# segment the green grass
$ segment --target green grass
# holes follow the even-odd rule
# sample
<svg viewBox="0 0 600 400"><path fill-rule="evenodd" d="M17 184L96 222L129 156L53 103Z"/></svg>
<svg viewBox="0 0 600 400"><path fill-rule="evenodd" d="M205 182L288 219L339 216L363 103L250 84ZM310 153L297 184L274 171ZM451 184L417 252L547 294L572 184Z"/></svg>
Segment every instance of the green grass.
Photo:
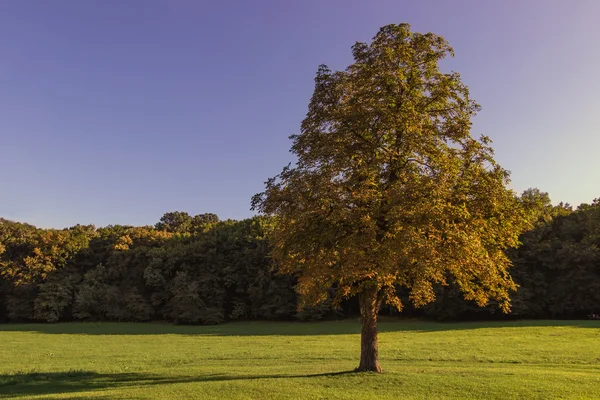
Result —
<svg viewBox="0 0 600 400"><path fill-rule="evenodd" d="M233 323L216 326L176 326L164 324L92 323L0 325L0 398L71 399L270 399L503 399L600 398L600 321L533 321L445 324L428 322L387 320L380 323L380 354L384 374L349 372L358 365L360 325L354 321L309 323Z"/></svg>

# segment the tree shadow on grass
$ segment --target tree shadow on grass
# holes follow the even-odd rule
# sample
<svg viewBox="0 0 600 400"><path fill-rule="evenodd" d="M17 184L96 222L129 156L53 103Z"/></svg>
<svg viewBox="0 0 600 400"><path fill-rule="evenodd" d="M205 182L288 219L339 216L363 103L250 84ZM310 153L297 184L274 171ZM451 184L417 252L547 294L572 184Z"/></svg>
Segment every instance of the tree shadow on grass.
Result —
<svg viewBox="0 0 600 400"><path fill-rule="evenodd" d="M0 375L0 399L59 394L95 391L108 391L117 389L152 386L170 384L242 380L310 378L325 377L331 377L354 374L354 371L345 371L330 373L295 375L276 374L272 375L242 375L208 374L193 376L164 376L142 373L126 373L104 374L88 371L70 371L66 372L45 372L23 373ZM115 398L110 393L99 398Z"/></svg>
<svg viewBox="0 0 600 400"><path fill-rule="evenodd" d="M9 331L24 332L34 332L48 334L118 335L166 335L170 334L181 335L218 336L302 336L325 335L360 334L360 324L357 319L335 321L313 322L232 322L219 325L203 326L195 326L177 325L165 323L142 323L82 322L47 324L34 323L30 324L0 324L0 333ZM500 321L464 322L452 323L388 318L382 317L379 326L379 332L426 332L468 330L487 328L540 327L561 327L600 328L600 321L588 320L522 320Z"/></svg>

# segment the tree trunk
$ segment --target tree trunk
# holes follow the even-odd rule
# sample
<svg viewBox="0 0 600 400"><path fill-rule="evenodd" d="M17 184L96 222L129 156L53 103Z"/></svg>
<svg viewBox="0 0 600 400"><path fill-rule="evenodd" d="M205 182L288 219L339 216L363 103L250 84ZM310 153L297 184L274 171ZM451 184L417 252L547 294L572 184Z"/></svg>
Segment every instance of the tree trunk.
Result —
<svg viewBox="0 0 600 400"><path fill-rule="evenodd" d="M360 309L362 326L361 337L361 354L360 363L356 371L362 371L383 372L379 363L378 350L377 327L377 316L379 305L376 288L368 288L359 294Z"/></svg>

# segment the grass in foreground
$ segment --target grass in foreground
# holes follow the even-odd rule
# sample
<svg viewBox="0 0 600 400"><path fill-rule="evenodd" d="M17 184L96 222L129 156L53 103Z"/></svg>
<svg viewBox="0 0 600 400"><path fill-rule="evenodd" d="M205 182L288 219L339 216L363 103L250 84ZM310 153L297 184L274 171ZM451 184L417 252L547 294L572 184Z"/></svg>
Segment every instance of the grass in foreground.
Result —
<svg viewBox="0 0 600 400"><path fill-rule="evenodd" d="M503 399L600 398L600 321L533 321L447 324L415 321L388 321L380 322L380 353L384 374L348 372L358 365L360 325L355 321L304 323L233 323L216 326L176 326L164 324L92 323L0 325L0 398L39 399L185 399L195 398L268 399Z"/></svg>

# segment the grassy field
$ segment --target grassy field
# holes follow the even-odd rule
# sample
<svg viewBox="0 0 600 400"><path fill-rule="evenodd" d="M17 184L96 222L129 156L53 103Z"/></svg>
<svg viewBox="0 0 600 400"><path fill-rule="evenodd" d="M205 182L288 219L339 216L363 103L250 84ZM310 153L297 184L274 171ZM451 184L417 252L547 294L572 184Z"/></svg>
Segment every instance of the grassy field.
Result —
<svg viewBox="0 0 600 400"><path fill-rule="evenodd" d="M293 399L503 399L600 398L600 321L534 321L448 324L414 321L389 321L380 323L380 353L384 374L349 372L359 363L359 324L355 321L308 323L235 323L205 327L176 326L164 324L94 323L0 325L0 398L71 399L261 399L270 398Z"/></svg>

